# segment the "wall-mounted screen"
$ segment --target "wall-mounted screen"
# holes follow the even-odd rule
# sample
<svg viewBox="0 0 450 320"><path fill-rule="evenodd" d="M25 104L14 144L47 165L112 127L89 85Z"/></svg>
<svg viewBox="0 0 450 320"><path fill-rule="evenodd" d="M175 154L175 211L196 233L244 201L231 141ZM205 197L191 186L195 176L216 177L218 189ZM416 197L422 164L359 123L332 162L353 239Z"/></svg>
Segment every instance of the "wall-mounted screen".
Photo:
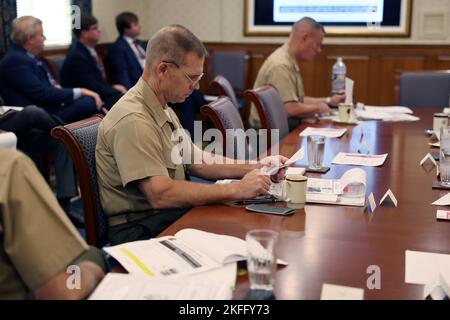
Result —
<svg viewBox="0 0 450 320"><path fill-rule="evenodd" d="M311 17L325 26L327 35L342 36L409 36L410 30L411 0L246 0L245 7L245 36L269 36L278 35L283 36L288 34L293 23L305 16Z"/></svg>

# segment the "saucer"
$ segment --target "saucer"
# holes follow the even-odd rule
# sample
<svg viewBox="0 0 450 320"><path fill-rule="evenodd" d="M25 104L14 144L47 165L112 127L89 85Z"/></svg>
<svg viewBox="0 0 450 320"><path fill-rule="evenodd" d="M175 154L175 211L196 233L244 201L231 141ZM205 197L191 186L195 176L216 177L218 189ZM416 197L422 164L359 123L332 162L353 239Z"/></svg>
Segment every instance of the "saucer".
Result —
<svg viewBox="0 0 450 320"><path fill-rule="evenodd" d="M357 120L347 121L343 121L336 117L331 120L335 123L341 124L345 124L356 125L361 123L361 122Z"/></svg>

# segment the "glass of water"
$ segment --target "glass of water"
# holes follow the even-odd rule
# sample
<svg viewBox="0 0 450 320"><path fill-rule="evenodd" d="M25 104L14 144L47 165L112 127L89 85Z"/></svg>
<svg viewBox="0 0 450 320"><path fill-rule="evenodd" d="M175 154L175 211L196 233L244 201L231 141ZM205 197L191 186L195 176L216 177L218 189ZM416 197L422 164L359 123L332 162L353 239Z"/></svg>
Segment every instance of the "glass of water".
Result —
<svg viewBox="0 0 450 320"><path fill-rule="evenodd" d="M311 135L307 137L307 146L308 164L309 168L314 170L321 169L323 161L325 144L325 137L320 135Z"/></svg>
<svg viewBox="0 0 450 320"><path fill-rule="evenodd" d="M274 281L277 262L275 250L279 235L277 231L266 229L257 229L249 231L246 235L247 249L247 267L251 290L260 290L273 291L274 287Z"/></svg>
<svg viewBox="0 0 450 320"><path fill-rule="evenodd" d="M448 187L450 187L450 148L446 148L441 146L440 151L440 164L439 162L441 185Z"/></svg>

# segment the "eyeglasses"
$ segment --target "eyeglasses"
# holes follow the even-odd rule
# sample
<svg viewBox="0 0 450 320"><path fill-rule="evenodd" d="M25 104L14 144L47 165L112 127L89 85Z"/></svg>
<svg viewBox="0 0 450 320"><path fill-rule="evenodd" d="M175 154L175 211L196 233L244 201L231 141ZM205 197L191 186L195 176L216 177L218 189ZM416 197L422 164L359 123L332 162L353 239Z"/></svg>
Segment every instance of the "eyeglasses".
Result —
<svg viewBox="0 0 450 320"><path fill-rule="evenodd" d="M173 61L168 61L162 60L163 63L171 64L175 66L177 68L182 71L182 72L185 76L190 82L192 86L196 85L202 78L204 76L204 72L199 75L194 76L190 75L183 71L177 63Z"/></svg>

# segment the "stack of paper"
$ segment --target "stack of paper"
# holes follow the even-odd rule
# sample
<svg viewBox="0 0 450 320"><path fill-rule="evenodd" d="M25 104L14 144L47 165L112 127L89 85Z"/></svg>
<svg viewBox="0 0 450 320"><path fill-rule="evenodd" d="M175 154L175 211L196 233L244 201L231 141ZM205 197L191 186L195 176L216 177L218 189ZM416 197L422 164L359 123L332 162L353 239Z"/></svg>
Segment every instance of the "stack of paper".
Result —
<svg viewBox="0 0 450 320"><path fill-rule="evenodd" d="M394 122L403 121L417 121L421 118L412 115L413 111L409 108L400 106L389 106L384 107L374 106L364 106L364 108L355 110L356 114L359 119L370 120L378 120Z"/></svg>
<svg viewBox="0 0 450 320"><path fill-rule="evenodd" d="M300 136L319 135L331 138L336 138L340 137L346 133L347 129L345 128L338 129L334 128L320 128L308 127L300 133Z"/></svg>
<svg viewBox="0 0 450 320"><path fill-rule="evenodd" d="M227 300L232 298L237 272L237 267L235 262L224 266L221 268L205 272L201 274L189 276L181 279L165 278L160 278L150 279L145 277L129 274L108 273L96 289L89 298L91 300L192 300Z"/></svg>
<svg viewBox="0 0 450 320"><path fill-rule="evenodd" d="M350 165L365 166L371 166L369 167L377 166L381 166L386 159L388 154L375 155L373 154L346 153L341 152L332 160L332 164Z"/></svg>

